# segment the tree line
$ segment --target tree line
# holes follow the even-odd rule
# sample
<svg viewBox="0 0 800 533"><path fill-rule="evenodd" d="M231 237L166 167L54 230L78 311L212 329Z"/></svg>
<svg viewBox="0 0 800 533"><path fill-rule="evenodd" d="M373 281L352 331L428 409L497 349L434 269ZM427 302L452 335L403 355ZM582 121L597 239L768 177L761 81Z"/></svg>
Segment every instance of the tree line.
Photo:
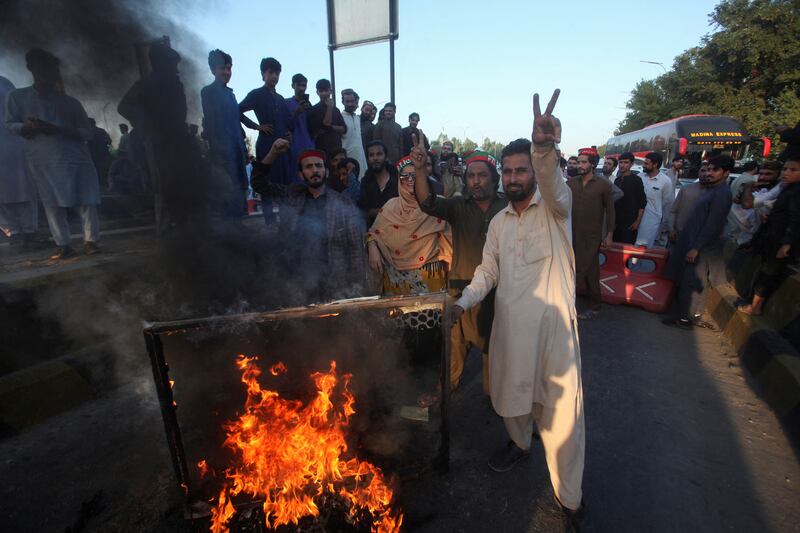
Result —
<svg viewBox="0 0 800 533"><path fill-rule="evenodd" d="M473 150L479 149L491 154L498 159L506 143L499 142L486 137L480 145L468 137L463 140L457 137L450 136L444 133L440 133L437 138L431 141L431 151L440 152L442 142L448 140L453 143L453 151L459 154L463 154Z"/></svg>
<svg viewBox="0 0 800 533"><path fill-rule="evenodd" d="M779 141L774 127L784 124L792 126L800 120L800 5L797 0L722 0L708 17L716 30L703 37L699 46L691 48L676 57L670 70L657 78L638 82L627 104L628 112L617 128L616 134L637 130L650 124L688 114L713 114L726 115L738 119L752 137L770 136L774 145Z"/></svg>

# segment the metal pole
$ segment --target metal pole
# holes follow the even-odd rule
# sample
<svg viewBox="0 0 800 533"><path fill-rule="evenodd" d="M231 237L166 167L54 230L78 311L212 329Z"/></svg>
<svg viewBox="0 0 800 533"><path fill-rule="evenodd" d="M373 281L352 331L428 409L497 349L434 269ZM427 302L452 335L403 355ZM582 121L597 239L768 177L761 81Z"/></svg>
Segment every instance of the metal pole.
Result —
<svg viewBox="0 0 800 533"><path fill-rule="evenodd" d="M329 46L330 70L331 92L331 96L334 102L336 101L335 78L334 53L334 49Z"/></svg>
<svg viewBox="0 0 800 533"><path fill-rule="evenodd" d="M390 101L396 105L395 92L395 65L394 42L394 36L391 36L389 41L390 61Z"/></svg>
<svg viewBox="0 0 800 533"><path fill-rule="evenodd" d="M188 502L194 496L193 487L190 486L190 477L179 424L177 418L176 407L168 374L169 370L164 356L163 345L159 336L145 332L144 336L153 371L155 387L157 391L168 444L174 468L179 485L183 488Z"/></svg>
<svg viewBox="0 0 800 533"><path fill-rule="evenodd" d="M657 65L661 67L665 74L667 73L667 70L663 64L664 63L648 60L639 60L639 62L650 64Z"/></svg>
<svg viewBox="0 0 800 533"><path fill-rule="evenodd" d="M336 46L335 17L334 0L327 0L326 3L327 13L329 52L330 70L331 92L332 101L335 103L336 99L335 92L335 78L334 55L334 51Z"/></svg>

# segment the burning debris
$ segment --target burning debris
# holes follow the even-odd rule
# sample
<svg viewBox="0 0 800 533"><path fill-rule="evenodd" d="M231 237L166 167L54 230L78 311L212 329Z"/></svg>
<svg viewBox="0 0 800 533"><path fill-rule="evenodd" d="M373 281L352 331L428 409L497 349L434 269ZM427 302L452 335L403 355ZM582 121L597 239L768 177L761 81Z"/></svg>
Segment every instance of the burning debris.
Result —
<svg viewBox="0 0 800 533"><path fill-rule="evenodd" d="M351 417L355 412L355 398L349 389L351 374L337 375L335 361L331 361L329 372L314 372L310 377L315 387L315 396L308 404L284 398L277 392L262 388L258 381L263 371L257 366L257 358L240 355L237 361L247 392L244 413L235 420L225 424L227 437L223 445L233 452L235 463L225 469L223 485L212 510L211 531L218 533L251 528L256 521L271 531L292 524L298 529L320 531L339 530L343 525L357 531L398 532L404 518L390 507L393 494L379 468L348 453L346 431ZM197 464L201 477L215 474L203 459ZM269 368L270 375L277 377L287 372L282 362ZM258 509L251 505L241 509L235 502L248 503L264 501Z"/></svg>
<svg viewBox="0 0 800 533"><path fill-rule="evenodd" d="M446 295L431 294L390 298L345 300L332 303L254 313L220 315L146 324L144 334L177 483L186 496L184 511L194 530L279 533L399 531L404 517L400 510L399 483L436 471L445 472L449 464L448 388L449 362L445 318ZM426 408L411 408L423 394L438 390L437 401ZM232 354L260 353L259 359L241 355L234 366ZM325 354L338 353L335 364ZM270 354L281 354L286 366Z"/></svg>

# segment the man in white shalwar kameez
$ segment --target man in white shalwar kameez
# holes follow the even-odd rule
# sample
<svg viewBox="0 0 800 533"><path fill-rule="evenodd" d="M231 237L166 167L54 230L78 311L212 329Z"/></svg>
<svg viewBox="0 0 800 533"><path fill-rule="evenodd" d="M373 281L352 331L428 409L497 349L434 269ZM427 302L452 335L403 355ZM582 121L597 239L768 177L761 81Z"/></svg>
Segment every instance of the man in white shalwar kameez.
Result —
<svg viewBox="0 0 800 533"><path fill-rule="evenodd" d="M477 304L496 286L495 313L489 349L492 405L502 418L511 439L506 447L492 456L488 464L496 471L506 471L529 454L534 420L540 433L555 495L572 529L578 529L582 514L582 483L585 441L579 345L575 319L575 266L571 237L571 193L562 176L554 143L560 141L561 129L559 121L551 114L558 96L557 90L543 115L539 109L538 94L534 98L534 121L533 144L522 138L507 145L502 154L503 186L510 203L491 220L481 262L472 280L452 309L452 320Z"/></svg>
<svg viewBox="0 0 800 533"><path fill-rule="evenodd" d="M346 89L341 92L344 110L342 116L348 129L342 137L342 146L345 150L348 157L355 159L360 165L359 175L355 177L360 181L368 167L363 146L361 128L361 121L360 116L356 114L358 107L359 98L357 93L351 89Z"/></svg>
<svg viewBox="0 0 800 533"><path fill-rule="evenodd" d="M639 175L643 183L647 203L639 226L635 245L651 248L659 242L662 233L670 231L670 219L671 207L675 199L675 195L671 179L659 170L663 159L658 152L651 152L645 156L643 164L643 172Z"/></svg>
<svg viewBox="0 0 800 533"><path fill-rule="evenodd" d="M36 195L28 174L24 151L24 141L5 127L5 100L8 93L15 89L14 84L0 75L0 230L10 238L11 244L31 245L35 243L38 224L38 213Z"/></svg>
<svg viewBox="0 0 800 533"><path fill-rule="evenodd" d="M11 91L7 96L5 120L7 129L25 138L24 150L29 172L43 205L50 230L57 247L53 259L63 259L73 255L66 208L78 207L83 224L84 244L87 254L98 253L99 225L97 209L100 200L98 176L91 158L87 143L92 134L91 125L84 109L78 100L67 95L60 88L59 59L42 49L32 49L26 55L26 63L34 78L33 86Z"/></svg>

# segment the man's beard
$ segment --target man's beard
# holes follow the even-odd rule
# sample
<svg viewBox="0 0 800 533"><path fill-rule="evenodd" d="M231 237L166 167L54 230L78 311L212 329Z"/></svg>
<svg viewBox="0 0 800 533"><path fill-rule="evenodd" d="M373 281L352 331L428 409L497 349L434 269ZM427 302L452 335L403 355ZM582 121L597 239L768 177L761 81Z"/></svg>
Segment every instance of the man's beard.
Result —
<svg viewBox="0 0 800 533"><path fill-rule="evenodd" d="M578 175L578 171L577 167L568 167L567 170L567 175L571 177L577 176Z"/></svg>
<svg viewBox="0 0 800 533"><path fill-rule="evenodd" d="M488 190L481 188L475 189L470 189L470 193L473 199L478 201L482 201L486 200L490 197L490 193Z"/></svg>
<svg viewBox="0 0 800 533"><path fill-rule="evenodd" d="M315 189L322 187L324 184L324 180L321 175L317 174L313 174L312 176L304 180L308 187ZM318 178L318 181L312 181L313 178Z"/></svg>
<svg viewBox="0 0 800 533"><path fill-rule="evenodd" d="M377 172L382 171L385 166L385 161L380 161L382 162L369 163L369 168L374 171Z"/></svg>
<svg viewBox="0 0 800 533"><path fill-rule="evenodd" d="M528 191L525 187L513 188L507 188L505 191L506 196L510 201L515 202L524 200L533 190L534 186L533 183Z"/></svg>

